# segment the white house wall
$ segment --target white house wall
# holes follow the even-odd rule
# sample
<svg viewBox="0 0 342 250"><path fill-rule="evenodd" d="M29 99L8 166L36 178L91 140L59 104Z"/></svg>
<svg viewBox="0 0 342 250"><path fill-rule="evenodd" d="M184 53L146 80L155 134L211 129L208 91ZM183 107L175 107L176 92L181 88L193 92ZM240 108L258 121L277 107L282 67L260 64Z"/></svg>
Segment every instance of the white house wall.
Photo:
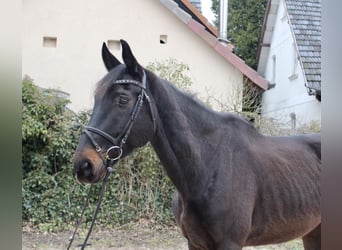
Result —
<svg viewBox="0 0 342 250"><path fill-rule="evenodd" d="M290 113L294 113L296 116L297 126L310 123L312 121L321 121L320 113L321 114L320 102L318 102L314 96L309 96L304 85L305 81L303 72L301 68L298 59L295 73L293 69L296 55L295 53L293 36L288 21L283 0L281 0L279 6L275 23L273 33L269 56L266 63L265 78L271 82L276 84L274 88L264 92L262 104L262 115L266 117L272 117L285 124L291 125ZM273 74L273 58L274 54L276 58L276 63L275 80ZM288 78L292 76L292 80Z"/></svg>
<svg viewBox="0 0 342 250"><path fill-rule="evenodd" d="M48 88L57 88L70 94L71 108L76 111L92 108L93 102L93 92L96 82L100 80L106 72L101 57L101 47L103 41L125 39L130 45L138 61L144 66L151 62L164 60L171 57L190 66L191 71L189 75L194 81L193 89L202 97L209 93L222 100L228 100L232 90L242 85L242 73L230 64L194 33L182 22L157 0L127 0L123 1L115 0L92 1L88 0L44 0L23 1L23 21L22 68L23 76L27 75L34 79L35 84ZM57 37L56 47L43 47L43 37ZM160 44L160 38L163 34L167 35L167 44ZM121 60L121 50L112 50L113 54Z"/></svg>

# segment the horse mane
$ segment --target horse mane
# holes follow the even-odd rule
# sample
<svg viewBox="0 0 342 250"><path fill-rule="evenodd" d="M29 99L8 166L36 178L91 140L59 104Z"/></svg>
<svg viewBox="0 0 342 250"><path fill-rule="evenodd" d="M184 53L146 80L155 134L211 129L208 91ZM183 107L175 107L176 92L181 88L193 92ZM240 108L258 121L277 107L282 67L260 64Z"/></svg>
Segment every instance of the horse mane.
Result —
<svg viewBox="0 0 342 250"><path fill-rule="evenodd" d="M182 105L179 105L181 111L188 113L191 117L196 118L205 118L204 120L211 123L214 126L218 121L224 123L228 126L229 123L236 123L239 127L243 127L249 130L254 131L254 133L260 134L259 132L251 122L239 114L225 111L215 111L196 96L196 94L187 92L182 89L178 87L173 83L167 80L161 78L154 73L150 71L146 70L148 79L148 82L152 85L151 92L159 85L163 85L164 90L174 97L182 101ZM160 98L158 101L162 102L164 98ZM196 110L200 113L193 115ZM202 124L204 122L197 121ZM165 107L166 109L170 107Z"/></svg>
<svg viewBox="0 0 342 250"><path fill-rule="evenodd" d="M183 105L177 105L181 112L189 114L191 119L197 119L196 124L199 125L204 125L215 126L218 124L226 123L226 126L230 125L234 122L238 126L259 133L252 123L240 115L228 112L221 112L215 111L197 97L196 94L187 92L178 87L173 83L160 77L150 70L144 69L146 73L148 85L152 85L149 88L152 93L159 89L163 88L164 95L153 94L154 98L159 98L158 103L164 103L164 108L166 111L170 109L170 104L180 103ZM107 74L100 80L97 83L94 91L94 95L100 98L106 94L114 81L118 79L118 75L125 67L124 63L116 67ZM169 103L165 101L165 93L167 93L168 97L174 99Z"/></svg>

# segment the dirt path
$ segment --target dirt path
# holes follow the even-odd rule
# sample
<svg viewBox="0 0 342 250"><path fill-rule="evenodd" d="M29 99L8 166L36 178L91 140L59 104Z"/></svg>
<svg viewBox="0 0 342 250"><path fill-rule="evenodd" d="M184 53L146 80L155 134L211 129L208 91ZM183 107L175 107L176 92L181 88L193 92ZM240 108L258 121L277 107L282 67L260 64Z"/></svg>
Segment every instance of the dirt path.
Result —
<svg viewBox="0 0 342 250"><path fill-rule="evenodd" d="M141 226L130 226L126 228L107 230L95 230L92 234L89 240L90 246L85 249L90 250L102 250L106 249L113 250L155 250L159 249L172 250L187 250L187 245L186 241L182 236L178 228L169 228L157 227L152 229ZM66 249L71 232L51 233L39 233L23 227L22 244L22 250L45 250ZM247 247L243 250L302 250L303 248L300 241L296 240L285 244L274 245L255 247ZM86 232L82 231L75 240L72 249L81 249L76 247L84 239Z"/></svg>
<svg viewBox="0 0 342 250"><path fill-rule="evenodd" d="M96 229L91 235L88 242L92 245L86 248L90 250L105 249L138 250L157 249L165 249L169 250L174 249L186 249L187 243L176 228L172 228L168 230L165 228L156 228L154 229L142 227L131 227L131 228L104 230L100 231ZM51 233L23 232L22 241L22 250L30 250L37 249L41 250L66 249L69 237L71 236L71 232ZM82 242L86 235L86 231L81 231L79 235L75 238L72 249L80 249L75 247Z"/></svg>

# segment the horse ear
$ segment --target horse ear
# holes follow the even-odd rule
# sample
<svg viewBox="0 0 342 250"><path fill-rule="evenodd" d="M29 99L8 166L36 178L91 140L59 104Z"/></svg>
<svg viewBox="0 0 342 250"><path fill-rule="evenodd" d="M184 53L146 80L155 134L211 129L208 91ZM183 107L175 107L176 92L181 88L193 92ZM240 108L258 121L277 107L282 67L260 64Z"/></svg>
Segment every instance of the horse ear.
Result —
<svg viewBox="0 0 342 250"><path fill-rule="evenodd" d="M122 46L122 55L124 62L126 65L128 72L133 75L137 75L141 76L143 71L141 66L140 65L137 61L132 52L127 42L126 41L121 39L120 41Z"/></svg>
<svg viewBox="0 0 342 250"><path fill-rule="evenodd" d="M117 66L121 64L119 60L113 55L111 53L107 47L105 43L106 42L103 42L102 49L102 58L106 68L109 71Z"/></svg>

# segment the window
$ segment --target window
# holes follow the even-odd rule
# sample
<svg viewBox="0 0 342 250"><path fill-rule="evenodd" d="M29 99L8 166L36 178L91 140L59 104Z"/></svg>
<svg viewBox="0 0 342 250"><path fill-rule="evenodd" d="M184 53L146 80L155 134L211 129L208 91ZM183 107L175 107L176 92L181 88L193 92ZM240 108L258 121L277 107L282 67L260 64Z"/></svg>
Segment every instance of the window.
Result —
<svg viewBox="0 0 342 250"><path fill-rule="evenodd" d="M166 44L167 42L167 35L160 35L160 44Z"/></svg>
<svg viewBox="0 0 342 250"><path fill-rule="evenodd" d="M280 20L283 22L287 20L287 11L288 10L284 9L283 14Z"/></svg>
<svg viewBox="0 0 342 250"><path fill-rule="evenodd" d="M43 37L43 47L48 47L55 48L57 45L57 38L55 37L51 37L45 36L47 37Z"/></svg>
<svg viewBox="0 0 342 250"><path fill-rule="evenodd" d="M121 44L119 40L108 40L107 43L107 45L110 50L120 50L121 46Z"/></svg>
<svg viewBox="0 0 342 250"><path fill-rule="evenodd" d="M289 77L290 80L293 80L297 78L298 76L297 72L298 64L298 59L296 46L295 41L292 45L293 57L293 61L292 72L290 76Z"/></svg>

